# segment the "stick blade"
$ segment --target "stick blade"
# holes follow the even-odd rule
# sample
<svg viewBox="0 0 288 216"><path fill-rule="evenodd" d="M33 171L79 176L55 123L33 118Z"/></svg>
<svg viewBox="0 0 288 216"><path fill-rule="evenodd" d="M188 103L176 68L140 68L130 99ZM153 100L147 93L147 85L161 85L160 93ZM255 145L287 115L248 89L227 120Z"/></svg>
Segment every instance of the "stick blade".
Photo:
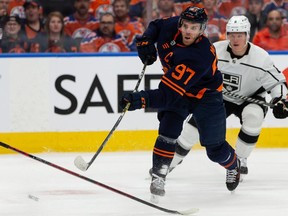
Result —
<svg viewBox="0 0 288 216"><path fill-rule="evenodd" d="M74 160L74 165L79 169L82 171L86 171L88 167L88 165L81 156L77 156Z"/></svg>
<svg viewBox="0 0 288 216"><path fill-rule="evenodd" d="M161 197L153 194L151 194L150 199L151 202L155 204L159 204L160 198Z"/></svg>
<svg viewBox="0 0 288 216"><path fill-rule="evenodd" d="M185 215L191 215L196 213L200 210L197 208L192 208L187 210L181 211L177 211L180 213L178 214Z"/></svg>

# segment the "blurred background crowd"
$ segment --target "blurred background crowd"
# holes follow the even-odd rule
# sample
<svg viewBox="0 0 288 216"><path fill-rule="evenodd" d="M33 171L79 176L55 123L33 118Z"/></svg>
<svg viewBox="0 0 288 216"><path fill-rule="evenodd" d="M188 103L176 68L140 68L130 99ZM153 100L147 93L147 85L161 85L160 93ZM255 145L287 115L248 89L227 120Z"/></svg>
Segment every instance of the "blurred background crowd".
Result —
<svg viewBox="0 0 288 216"><path fill-rule="evenodd" d="M213 42L226 39L225 30L226 24L231 16L236 15L243 15L247 16L251 24L250 41L268 51L273 50L288 50L288 0L0 0L0 53L29 53L50 52L54 53L69 52L136 52L135 37L142 34L150 21L160 18L164 18L174 16L178 16L187 6L194 5L205 8L209 18L205 34Z"/></svg>

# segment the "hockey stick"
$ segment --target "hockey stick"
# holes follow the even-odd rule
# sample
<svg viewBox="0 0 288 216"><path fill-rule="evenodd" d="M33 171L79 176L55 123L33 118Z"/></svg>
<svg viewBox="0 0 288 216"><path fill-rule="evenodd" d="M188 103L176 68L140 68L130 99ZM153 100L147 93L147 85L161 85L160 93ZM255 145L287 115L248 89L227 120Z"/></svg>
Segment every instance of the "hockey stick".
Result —
<svg viewBox="0 0 288 216"><path fill-rule="evenodd" d="M127 103L120 116L116 122L113 127L110 131L107 136L104 140L102 144L100 146L97 151L89 162L87 164L85 161L81 156L77 156L74 161L75 166L79 169L83 171L86 171L91 165L102 150L120 123L125 114L129 108L130 107L130 103ZM132 91L135 92L136 92L144 75L146 69L147 63L145 63L142 70L134 90Z"/></svg>
<svg viewBox="0 0 288 216"><path fill-rule="evenodd" d="M28 157L29 157L37 161L62 171L79 178L104 188L121 195L129 198L143 204L159 210L168 213L182 215L187 215L195 213L199 211L199 209L195 208L189 209L191 210L182 211L178 211L165 208L156 205L141 199L130 194L126 193L97 181L74 172L70 170L53 163L50 162L41 158L25 152L11 146L2 142L0 142L0 146L5 147L3 148L9 149L16 152Z"/></svg>
<svg viewBox="0 0 288 216"><path fill-rule="evenodd" d="M240 95L233 93L225 91L223 91L223 94L229 96L231 96L235 98L242 99L249 102L256 103L256 104L266 106L272 108L276 105L269 103L268 103L264 101L252 98L245 96Z"/></svg>

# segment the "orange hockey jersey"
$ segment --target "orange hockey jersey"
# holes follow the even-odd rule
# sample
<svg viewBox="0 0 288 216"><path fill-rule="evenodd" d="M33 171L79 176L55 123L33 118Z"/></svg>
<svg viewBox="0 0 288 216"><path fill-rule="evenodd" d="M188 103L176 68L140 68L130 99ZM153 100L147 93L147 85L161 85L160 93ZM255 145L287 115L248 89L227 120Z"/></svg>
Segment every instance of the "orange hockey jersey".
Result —
<svg viewBox="0 0 288 216"><path fill-rule="evenodd" d="M25 18L25 14L23 5L25 2L25 0L10 0L8 7L8 14L11 15L15 15L15 14L19 16L19 17L23 19Z"/></svg>
<svg viewBox="0 0 288 216"><path fill-rule="evenodd" d="M100 32L98 30L97 33L94 32L90 34L87 38L83 39L80 45L80 52L84 52L88 53L95 52L128 52L130 51L126 43L125 39L121 37L122 36L116 34L113 38L106 38L102 37Z"/></svg>
<svg viewBox="0 0 288 216"><path fill-rule="evenodd" d="M110 0L91 0L91 4L89 9L89 13L98 19L100 19L100 15L106 12L113 13L112 1Z"/></svg>
<svg viewBox="0 0 288 216"><path fill-rule="evenodd" d="M136 51L135 40L134 40L137 35L142 35L144 31L144 27L143 25L138 18L129 18L129 20L124 23L122 22L117 22L116 20L115 27L116 34L119 34L124 37L127 41L129 47L132 51Z"/></svg>
<svg viewBox="0 0 288 216"><path fill-rule="evenodd" d="M99 22L96 18L91 15L85 20L78 20L75 16L75 14L69 16L64 18L65 28L64 26L65 33L75 39L78 38L83 38L90 34L92 31L96 30L99 26Z"/></svg>

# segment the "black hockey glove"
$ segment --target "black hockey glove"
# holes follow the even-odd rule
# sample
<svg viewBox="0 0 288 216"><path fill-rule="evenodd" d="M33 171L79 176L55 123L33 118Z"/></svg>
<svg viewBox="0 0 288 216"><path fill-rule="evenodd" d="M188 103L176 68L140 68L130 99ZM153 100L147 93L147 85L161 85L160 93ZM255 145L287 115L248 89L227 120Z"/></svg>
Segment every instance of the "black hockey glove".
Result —
<svg viewBox="0 0 288 216"><path fill-rule="evenodd" d="M138 92L130 93L125 93L122 97L120 101L120 105L123 110L126 107L127 103L130 103L129 109L127 110L132 111L138 109L144 108L148 106L149 104L149 96L146 91L142 91Z"/></svg>
<svg viewBox="0 0 288 216"><path fill-rule="evenodd" d="M278 98L274 98L272 101L272 102L275 106L273 108L273 114L275 118L279 119L283 119L287 117L288 117L288 101L287 101L284 99Z"/></svg>
<svg viewBox="0 0 288 216"><path fill-rule="evenodd" d="M139 36L137 37L136 38L136 45L139 57L143 63L144 65L146 61L147 63L147 65L152 65L157 59L157 51L155 47L154 43L152 40L145 36Z"/></svg>

